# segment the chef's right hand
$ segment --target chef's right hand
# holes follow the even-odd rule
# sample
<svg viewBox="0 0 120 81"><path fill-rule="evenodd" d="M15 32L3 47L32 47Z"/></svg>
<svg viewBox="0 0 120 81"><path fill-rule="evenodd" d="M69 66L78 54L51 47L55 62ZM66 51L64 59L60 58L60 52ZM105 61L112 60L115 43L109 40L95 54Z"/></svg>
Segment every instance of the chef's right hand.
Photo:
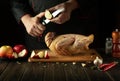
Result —
<svg viewBox="0 0 120 81"><path fill-rule="evenodd" d="M78 0L67 0L67 1L59 4L48 9L50 12L53 12L61 8L65 8L63 9L65 10L56 17L51 19L51 22L53 22L57 24L62 24L70 20L71 15L72 11L78 8L79 6L78 2L76 1Z"/></svg>
<svg viewBox="0 0 120 81"><path fill-rule="evenodd" d="M41 13L40 13L37 15L33 17L30 16L32 15L27 14L22 17L21 20L24 25L26 29L27 33L34 37L36 37L41 36L45 29L45 26L40 23L40 19L44 16L44 12L43 12Z"/></svg>

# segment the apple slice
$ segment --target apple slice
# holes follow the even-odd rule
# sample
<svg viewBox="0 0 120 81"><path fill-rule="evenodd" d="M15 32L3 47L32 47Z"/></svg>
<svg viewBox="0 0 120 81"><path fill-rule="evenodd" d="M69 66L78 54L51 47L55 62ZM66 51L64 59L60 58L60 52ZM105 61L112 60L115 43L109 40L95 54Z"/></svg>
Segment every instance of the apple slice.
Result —
<svg viewBox="0 0 120 81"><path fill-rule="evenodd" d="M46 10L45 13L45 18L48 19L52 19L53 16L52 15L49 10Z"/></svg>
<svg viewBox="0 0 120 81"><path fill-rule="evenodd" d="M26 57L28 53L27 49L23 49L22 51L18 53L18 57Z"/></svg>
<svg viewBox="0 0 120 81"><path fill-rule="evenodd" d="M45 59L49 59L48 51L46 49L44 56Z"/></svg>
<svg viewBox="0 0 120 81"><path fill-rule="evenodd" d="M39 59L39 56L35 53L34 49L31 53L31 56L29 57Z"/></svg>
<svg viewBox="0 0 120 81"><path fill-rule="evenodd" d="M48 59L49 57L47 49L46 51L38 51L36 54L35 51L33 51L31 52L31 56L29 57L39 59L45 59L43 58Z"/></svg>
<svg viewBox="0 0 120 81"><path fill-rule="evenodd" d="M15 59L18 58L18 54L15 52L13 52L13 55Z"/></svg>
<svg viewBox="0 0 120 81"><path fill-rule="evenodd" d="M32 59L35 55L35 51L34 50L31 52L31 56L30 56Z"/></svg>
<svg viewBox="0 0 120 81"><path fill-rule="evenodd" d="M44 58L44 52L43 51L40 51L36 54L40 57L38 58Z"/></svg>

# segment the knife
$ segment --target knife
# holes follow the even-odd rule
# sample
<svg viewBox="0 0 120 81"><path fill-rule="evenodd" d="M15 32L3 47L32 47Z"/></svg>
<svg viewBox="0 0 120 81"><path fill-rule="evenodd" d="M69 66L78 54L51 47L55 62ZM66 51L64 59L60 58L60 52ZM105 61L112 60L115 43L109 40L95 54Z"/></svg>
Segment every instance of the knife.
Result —
<svg viewBox="0 0 120 81"><path fill-rule="evenodd" d="M57 16L59 14L65 10L64 8L61 8L57 10L52 13L53 18ZM47 31L44 31L44 33L38 37L38 38L39 41L43 41L44 43L44 36L46 35ZM43 25L47 25L50 21L49 19L43 19L42 23Z"/></svg>

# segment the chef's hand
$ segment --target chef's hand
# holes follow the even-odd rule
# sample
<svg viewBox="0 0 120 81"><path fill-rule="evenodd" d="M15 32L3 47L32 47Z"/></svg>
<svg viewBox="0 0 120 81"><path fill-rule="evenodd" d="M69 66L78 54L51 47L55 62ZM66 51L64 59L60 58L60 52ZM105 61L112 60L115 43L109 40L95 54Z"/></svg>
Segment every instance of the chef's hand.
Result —
<svg viewBox="0 0 120 81"><path fill-rule="evenodd" d="M44 33L45 27L45 26L40 23L40 19L44 16L44 12L40 13L37 15L33 17L32 17L28 14L24 15L21 19L21 20L23 23L26 29L26 30L28 33L29 34L34 37L38 37L38 36L42 35L43 31Z"/></svg>
<svg viewBox="0 0 120 81"><path fill-rule="evenodd" d="M47 9L51 12L53 12L61 8L64 8L66 10L64 11L56 17L51 19L51 23L52 22L59 24L62 24L66 22L70 19L71 13L74 9L78 8L79 5L78 4L76 0L69 0L65 2L57 5L49 9Z"/></svg>

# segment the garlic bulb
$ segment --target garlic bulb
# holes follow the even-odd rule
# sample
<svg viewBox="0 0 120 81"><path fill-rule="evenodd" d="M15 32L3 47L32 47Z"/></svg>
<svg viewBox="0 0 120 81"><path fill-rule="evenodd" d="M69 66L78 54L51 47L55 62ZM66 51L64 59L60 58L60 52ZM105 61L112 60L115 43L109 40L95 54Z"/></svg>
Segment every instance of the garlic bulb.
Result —
<svg viewBox="0 0 120 81"><path fill-rule="evenodd" d="M103 60L98 57L97 56L93 62L96 66L98 66L103 63Z"/></svg>

